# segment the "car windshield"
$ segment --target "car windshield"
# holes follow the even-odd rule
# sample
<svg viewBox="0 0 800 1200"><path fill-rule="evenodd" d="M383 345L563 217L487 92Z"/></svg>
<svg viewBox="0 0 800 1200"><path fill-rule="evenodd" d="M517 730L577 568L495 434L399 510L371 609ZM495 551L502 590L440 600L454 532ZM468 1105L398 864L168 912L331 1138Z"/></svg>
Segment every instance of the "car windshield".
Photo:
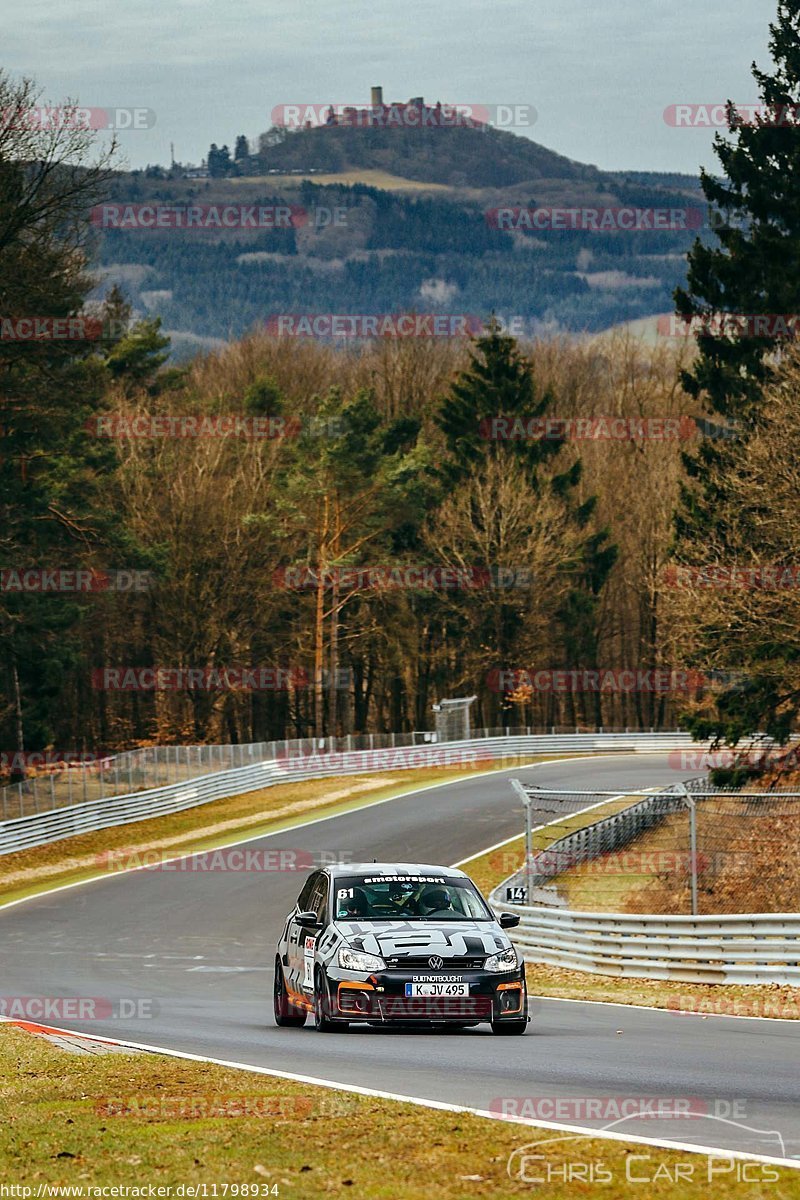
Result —
<svg viewBox="0 0 800 1200"><path fill-rule="evenodd" d="M360 875L337 878L334 882L333 909L336 920L400 920L404 921L447 920L495 920L473 883L462 877L450 877L446 875L418 875L378 876Z"/></svg>

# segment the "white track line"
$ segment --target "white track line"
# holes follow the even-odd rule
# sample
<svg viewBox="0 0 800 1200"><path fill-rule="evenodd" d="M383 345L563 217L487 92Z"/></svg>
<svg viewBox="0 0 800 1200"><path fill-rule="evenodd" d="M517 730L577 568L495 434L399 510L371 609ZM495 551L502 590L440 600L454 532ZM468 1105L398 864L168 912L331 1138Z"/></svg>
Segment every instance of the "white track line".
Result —
<svg viewBox="0 0 800 1200"><path fill-rule="evenodd" d="M745 1161L758 1161L800 1170L800 1163L791 1160L687 1143L663 1141L658 1139L625 1135L609 1131L509 1116L480 1109L333 1081L305 1075L178 1051L165 1047L111 1039L78 1031L52 1027L55 1032L68 1035L88 1037L101 1042L193 1061L197 1061L362 1095L410 1103L432 1109L469 1114L535 1128L550 1129L596 1138L658 1147ZM551 760L526 767L515 766L483 772L446 783L429 785L348 810L352 812L377 806L398 798L441 787L457 785L467 779L501 774L510 770L534 769L557 762L583 761L590 756L582 755L573 758ZM312 819L271 833L258 835L227 844L225 848L272 836L346 815L346 812ZM110 877L102 875L52 889L1 906L0 911L25 902ZM474 858L517 839L520 835L515 835L470 857ZM642 1008L649 1012L669 1011L609 1002L608 1006ZM166 861L171 862L193 857L208 850L180 855ZM590 755L594 758L618 758L631 756L624 754ZM115 874L124 875L147 867L133 867ZM600 1001L565 1001L563 1002L605 1004ZM11 1019L0 1016L0 1022L17 1023ZM745 1018L759 1020L784 1018Z"/></svg>
<svg viewBox="0 0 800 1200"><path fill-rule="evenodd" d="M660 1006L607 1001L558 997L529 993L529 999L577 1004L586 1004L627 1009L636 1009L649 1012L664 1012L670 1015L762 1021L766 1020L783 1022L798 1025L798 1018L728 1013L709 1013L698 1010L671 1009ZM616 799L624 797L627 793L623 792L570 814L563 814L553 820L535 828L534 832L563 822L564 816L579 815L609 803ZM455 863L452 867L461 868L472 861L521 838L525 834L516 834L508 838ZM654 791L659 789L649 788L641 791ZM727 986L725 985L704 985L708 986ZM609 977L600 976L600 980ZM681 982L679 981L660 981L664 982Z"/></svg>
<svg viewBox="0 0 800 1200"><path fill-rule="evenodd" d="M529 999L560 1003L594 1005L640 1010L652 1013L665 1013L672 1016L687 1017L691 1016L709 1019L725 1019L763 1021L767 1020L788 1023L796 1027L800 1026L800 1020L796 1018L727 1013L706 1012L699 1010L672 1009L641 1004L560 997L529 993ZM768 986L766 985L746 985L702 984L697 986ZM630 982L636 982L637 977L630 977ZM607 976L598 976L599 979L611 978Z"/></svg>
<svg viewBox="0 0 800 1200"><path fill-rule="evenodd" d="M361 811L433 789L458 785L471 779L500 775L510 771L531 770L563 763L585 761L589 759L639 757L640 752L613 752L596 754L586 753L567 758L558 758L538 763L491 770L467 775L455 780L427 785L336 813L314 818L274 830L199 851L190 851L166 860L160 866L212 852L216 849L225 849L272 837ZM638 1009L654 1013L664 1012L673 1015L689 1016L693 1015L742 1020L775 1021L796 1023L795 1019L769 1016L747 1016L723 1013L715 1014L664 1009L654 1006L607 1001L573 999L530 994L530 998L548 1001ZM0 903L0 915L11 908L78 887L152 868L142 865L102 874L34 893L16 900ZM474 859L519 839L521 834L514 835L477 852L453 865L458 868Z"/></svg>
<svg viewBox="0 0 800 1200"><path fill-rule="evenodd" d="M707 1156L712 1155L727 1159L762 1162L800 1170L800 1162L778 1157L754 1154L717 1147L622 1134L607 1130L596 1130L591 1128L505 1115L482 1109L335 1081L303 1074L199 1055L148 1044L110 1039L97 1035L77 1035L91 1036L94 1040L141 1051L145 1051L189 1061L208 1063L219 1066L370 1097L408 1103L431 1109L472 1115L538 1129L555 1130L584 1136L588 1139L598 1139L653 1146L663 1149L678 1150ZM75 1031L54 1027L46 1027L60 1034L75 1035ZM13 1019L0 1016L0 1021L15 1024Z"/></svg>
<svg viewBox="0 0 800 1200"><path fill-rule="evenodd" d="M337 812L287 825L271 831L259 833L231 842L223 841L217 845L200 850L187 851L159 862L159 869L166 865L223 849L227 849L277 836L313 825L346 816L430 790L451 786L457 786L473 779L499 775L511 771L530 770L563 762L574 762L597 758L616 758L631 757L638 752L608 753L595 755L589 752L570 758L558 758L534 764L520 765L467 774L457 779L412 789ZM37 892L18 899L0 903L0 914L13 907L74 888L143 870L153 870L147 863L97 875Z"/></svg>

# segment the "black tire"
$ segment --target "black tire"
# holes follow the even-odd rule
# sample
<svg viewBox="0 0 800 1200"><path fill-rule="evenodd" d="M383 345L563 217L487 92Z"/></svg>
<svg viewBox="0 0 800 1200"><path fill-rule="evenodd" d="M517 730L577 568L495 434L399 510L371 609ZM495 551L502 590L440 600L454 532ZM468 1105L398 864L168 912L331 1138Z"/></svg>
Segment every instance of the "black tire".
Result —
<svg viewBox="0 0 800 1200"><path fill-rule="evenodd" d="M277 1026L298 1028L304 1026L306 1022L307 1014L305 1010L294 1006L288 996L286 988L282 965L279 958L276 958L275 966L273 995L274 1017Z"/></svg>
<svg viewBox="0 0 800 1200"><path fill-rule="evenodd" d="M494 1034L507 1036L522 1035L526 1032L528 1022L527 1017L523 1019L492 1022L492 1030Z"/></svg>
<svg viewBox="0 0 800 1200"><path fill-rule="evenodd" d="M315 1028L320 1032L341 1032L349 1029L349 1022L332 1019L330 1015L331 1004L327 986L321 971L317 969L314 979L314 1020Z"/></svg>

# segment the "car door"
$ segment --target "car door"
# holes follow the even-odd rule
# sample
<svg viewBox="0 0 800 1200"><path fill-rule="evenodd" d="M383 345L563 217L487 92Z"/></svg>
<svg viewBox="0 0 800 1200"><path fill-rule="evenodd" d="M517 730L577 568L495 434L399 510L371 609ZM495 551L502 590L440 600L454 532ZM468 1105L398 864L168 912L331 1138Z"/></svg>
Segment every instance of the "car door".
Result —
<svg viewBox="0 0 800 1200"><path fill-rule="evenodd" d="M317 940L323 933L327 922L327 914L329 890L329 878L324 872L319 872L308 902L308 910L315 914L315 921L302 924L298 923L300 929L299 948L302 954L302 969L300 979L300 988L307 993L313 992L315 951Z"/></svg>
<svg viewBox="0 0 800 1200"><path fill-rule="evenodd" d="M304 942L305 932L303 927L297 919L297 914L312 908L312 897L316 892L321 872L312 872L305 882L300 894L294 911L289 919L287 933L287 982L292 991L300 994L303 990L302 984L305 975L304 956Z"/></svg>

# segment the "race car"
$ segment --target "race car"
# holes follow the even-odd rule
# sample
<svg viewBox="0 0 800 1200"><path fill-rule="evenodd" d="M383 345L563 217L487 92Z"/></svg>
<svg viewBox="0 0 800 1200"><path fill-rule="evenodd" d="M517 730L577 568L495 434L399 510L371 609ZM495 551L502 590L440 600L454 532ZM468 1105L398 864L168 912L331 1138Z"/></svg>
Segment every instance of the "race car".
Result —
<svg viewBox="0 0 800 1200"><path fill-rule="evenodd" d="M345 1031L351 1023L470 1027L488 1021L496 1034L524 1034L528 1021L524 963L504 931L518 924L520 917L503 913L498 920L470 878L457 869L425 864L371 863L331 865L311 872L287 921L277 947L274 980L274 1013L277 1026L303 1026L310 1012L319 1032Z"/></svg>

